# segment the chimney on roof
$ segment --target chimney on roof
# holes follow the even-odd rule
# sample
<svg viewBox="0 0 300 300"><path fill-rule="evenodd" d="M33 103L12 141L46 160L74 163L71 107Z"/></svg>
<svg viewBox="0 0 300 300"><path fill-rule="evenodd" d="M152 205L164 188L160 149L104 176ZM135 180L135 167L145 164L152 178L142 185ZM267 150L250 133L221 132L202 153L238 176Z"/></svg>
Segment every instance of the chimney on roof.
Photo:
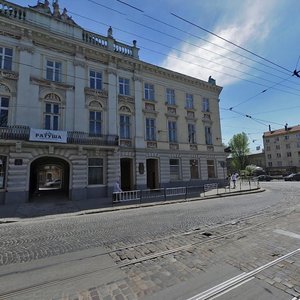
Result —
<svg viewBox="0 0 300 300"><path fill-rule="evenodd" d="M289 130L288 129L288 124L286 122L285 127L285 131Z"/></svg>
<svg viewBox="0 0 300 300"><path fill-rule="evenodd" d="M271 125L269 125L269 132L271 132Z"/></svg>

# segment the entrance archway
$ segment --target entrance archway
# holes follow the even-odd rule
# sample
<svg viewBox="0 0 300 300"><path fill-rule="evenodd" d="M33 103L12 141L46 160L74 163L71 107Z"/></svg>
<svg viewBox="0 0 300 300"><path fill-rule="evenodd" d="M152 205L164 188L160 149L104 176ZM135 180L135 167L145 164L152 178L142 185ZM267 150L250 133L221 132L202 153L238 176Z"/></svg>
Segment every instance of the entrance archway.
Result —
<svg viewBox="0 0 300 300"><path fill-rule="evenodd" d="M30 201L50 200L68 200L69 194L69 184L70 168L68 162L60 158L54 157L42 157L37 159L31 163L30 172L30 180L29 193Z"/></svg>

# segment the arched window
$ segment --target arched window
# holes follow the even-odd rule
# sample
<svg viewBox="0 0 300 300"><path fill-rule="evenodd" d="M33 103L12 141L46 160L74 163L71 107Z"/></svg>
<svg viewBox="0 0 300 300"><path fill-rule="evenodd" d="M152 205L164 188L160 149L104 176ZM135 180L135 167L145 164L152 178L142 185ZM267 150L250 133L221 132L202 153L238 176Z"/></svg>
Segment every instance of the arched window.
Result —
<svg viewBox="0 0 300 300"><path fill-rule="evenodd" d="M10 96L10 92L9 88L5 85L4 84L0 84L0 127L6 127L8 124L9 103Z"/></svg>
<svg viewBox="0 0 300 300"><path fill-rule="evenodd" d="M53 130L58 130L60 129L61 117L61 99L56 94L52 93L45 95L44 120L44 129Z"/></svg>

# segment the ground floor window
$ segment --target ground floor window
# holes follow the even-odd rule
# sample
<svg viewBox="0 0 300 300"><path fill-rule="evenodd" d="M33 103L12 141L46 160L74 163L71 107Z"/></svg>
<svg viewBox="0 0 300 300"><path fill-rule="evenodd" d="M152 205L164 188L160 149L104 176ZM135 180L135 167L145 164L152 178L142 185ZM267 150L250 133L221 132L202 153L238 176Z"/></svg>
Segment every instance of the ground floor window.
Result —
<svg viewBox="0 0 300 300"><path fill-rule="evenodd" d="M170 159L170 179L171 181L175 181L180 179L180 164L179 159Z"/></svg>
<svg viewBox="0 0 300 300"><path fill-rule="evenodd" d="M103 159L101 158L89 158L88 161L88 184L91 185L99 184L103 184L104 180L103 179Z"/></svg>
<svg viewBox="0 0 300 300"><path fill-rule="evenodd" d="M216 178L215 173L215 169L214 160L207 160L207 166L208 174L208 178Z"/></svg>
<svg viewBox="0 0 300 300"><path fill-rule="evenodd" d="M199 179L199 173L198 164L198 160L194 159L192 160L190 160L190 169L191 179Z"/></svg>
<svg viewBox="0 0 300 300"><path fill-rule="evenodd" d="M6 162L7 160L6 156L1 156L0 154L0 189L3 189L5 187L6 173Z"/></svg>

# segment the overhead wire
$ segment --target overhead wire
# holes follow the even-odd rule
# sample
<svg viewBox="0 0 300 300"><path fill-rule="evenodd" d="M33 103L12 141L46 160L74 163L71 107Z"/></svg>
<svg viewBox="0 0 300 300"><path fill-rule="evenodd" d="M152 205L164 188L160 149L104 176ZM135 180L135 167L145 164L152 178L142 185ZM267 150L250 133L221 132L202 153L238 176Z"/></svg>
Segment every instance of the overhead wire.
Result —
<svg viewBox="0 0 300 300"><path fill-rule="evenodd" d="M176 14L171 12L171 15L183 21L200 29L212 35L217 37L222 40L225 41L230 44L235 46L236 47L261 59L277 67L290 73L292 73L292 71L268 59L257 54L252 51L245 48L229 40L224 38L217 34L213 33L213 32L208 30L203 27L196 24Z"/></svg>

